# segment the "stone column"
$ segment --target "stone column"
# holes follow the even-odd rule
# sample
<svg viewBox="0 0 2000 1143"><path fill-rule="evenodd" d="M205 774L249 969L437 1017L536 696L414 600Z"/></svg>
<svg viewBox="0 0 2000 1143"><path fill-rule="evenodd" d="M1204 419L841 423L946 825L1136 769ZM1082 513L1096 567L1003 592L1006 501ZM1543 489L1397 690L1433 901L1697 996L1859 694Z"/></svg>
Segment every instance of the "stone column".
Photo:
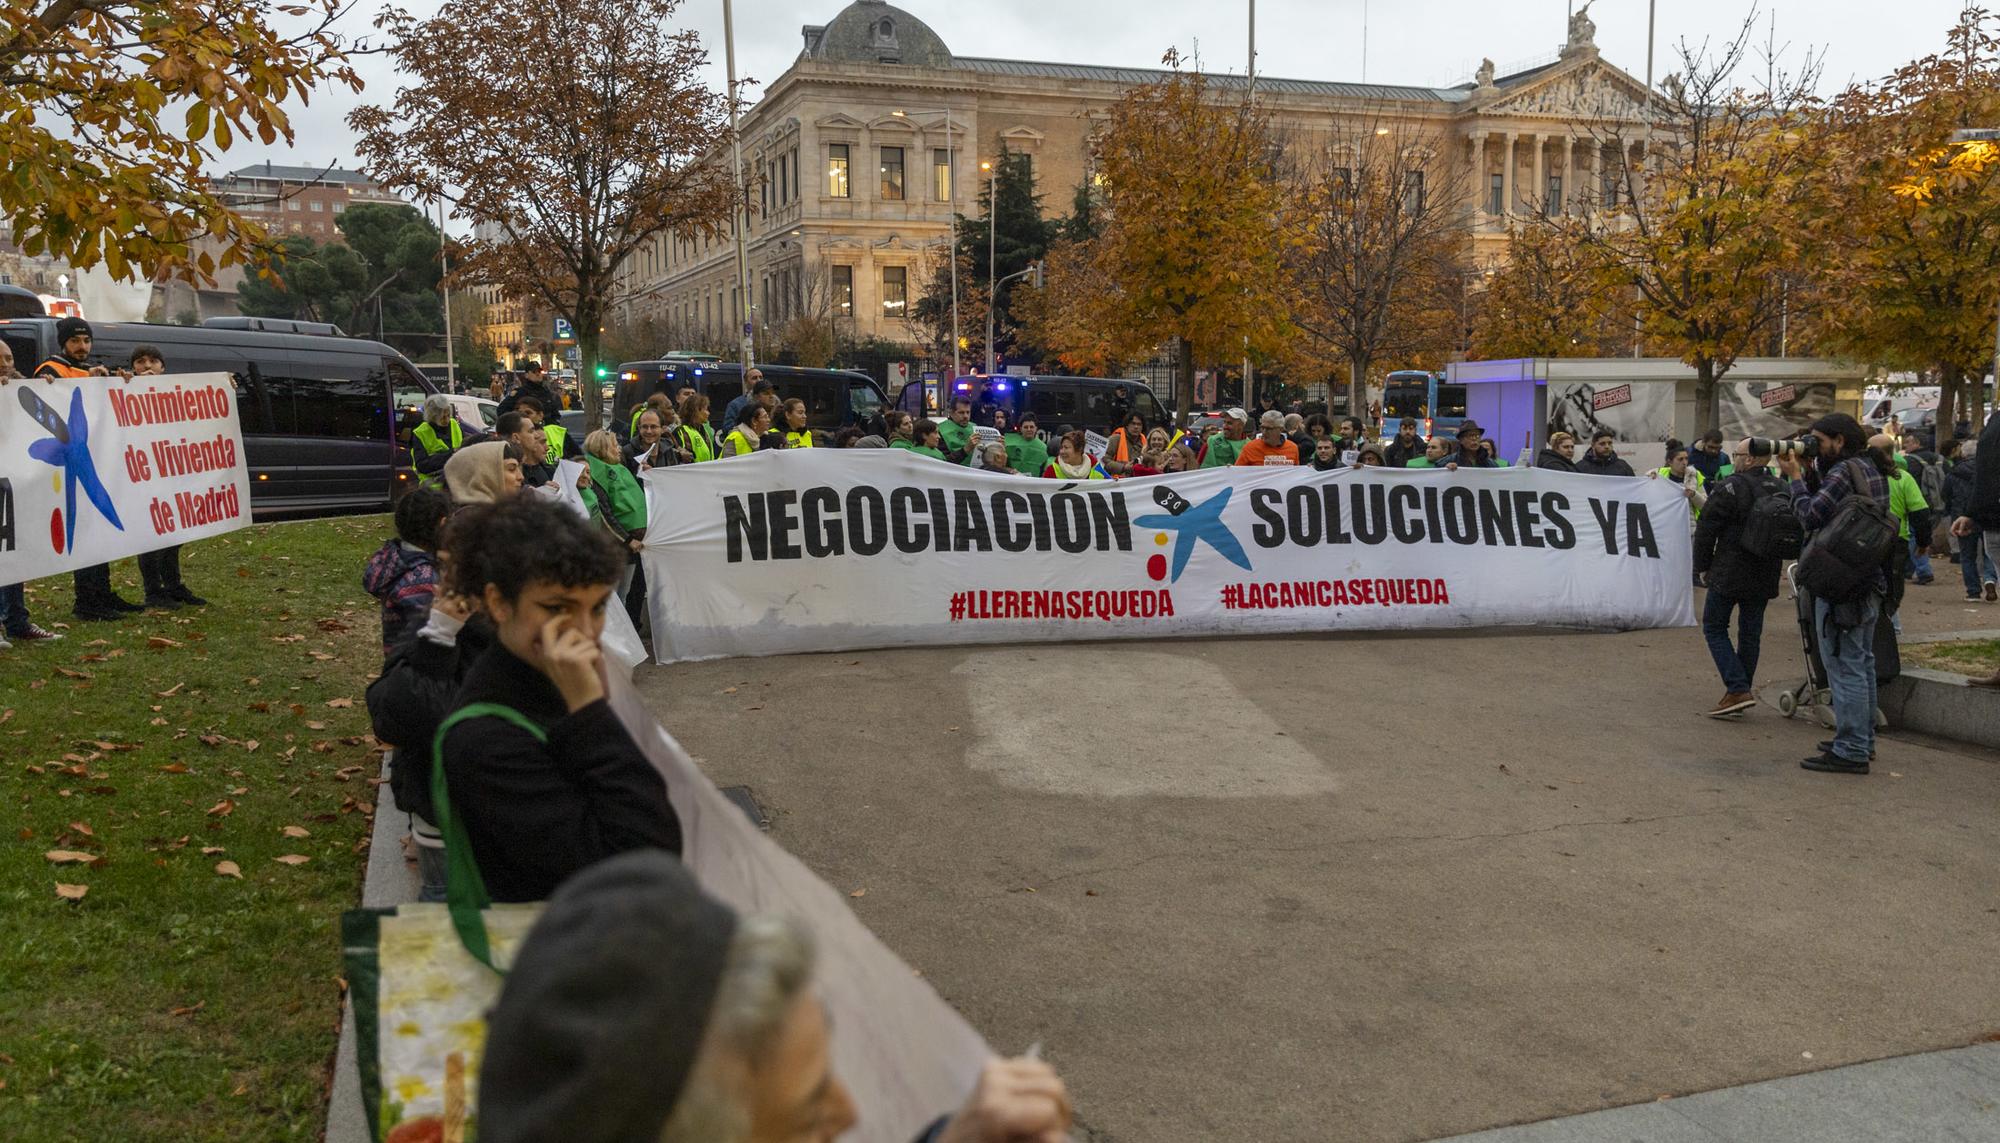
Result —
<svg viewBox="0 0 2000 1143"><path fill-rule="evenodd" d="M1488 178L1486 174L1484 157L1486 137L1482 131L1472 139L1471 162L1473 189L1473 212L1475 221L1483 217L1488 199Z"/></svg>
<svg viewBox="0 0 2000 1143"><path fill-rule="evenodd" d="M1546 137L1538 133L1530 136L1533 141L1533 153L1532 166L1533 178L1530 195L1531 201L1541 202L1540 213L1547 213L1546 193L1547 187L1545 161Z"/></svg>
<svg viewBox="0 0 2000 1143"><path fill-rule="evenodd" d="M1505 140L1502 193L1502 217L1512 216L1516 205L1515 190L1515 176L1517 135L1511 131L1504 135Z"/></svg>

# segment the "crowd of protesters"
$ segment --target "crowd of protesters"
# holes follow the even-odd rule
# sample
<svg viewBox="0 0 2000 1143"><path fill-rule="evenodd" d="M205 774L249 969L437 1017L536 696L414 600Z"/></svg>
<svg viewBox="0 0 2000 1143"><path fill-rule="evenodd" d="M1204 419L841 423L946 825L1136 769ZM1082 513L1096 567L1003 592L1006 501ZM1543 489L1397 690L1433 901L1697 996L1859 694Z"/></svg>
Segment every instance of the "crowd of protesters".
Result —
<svg viewBox="0 0 2000 1143"><path fill-rule="evenodd" d="M856 1122L857 1110L828 1061L829 1030L812 988L813 934L777 916L740 916L702 891L679 864L683 830L663 779L608 704L608 666L599 642L622 585L632 583L632 553L646 523L637 472L767 447L814 447L801 408L770 400L760 386L730 413L736 427L716 439L702 395L647 402L628 422L626 440L600 429L584 438L575 492L590 508L580 514L557 479L566 441L552 437L532 394L519 397L485 440L436 424L421 443L429 479L398 502L395 536L369 559L363 582L383 603L384 669L366 694L375 735L396 748L389 779L397 806L412 816L424 901L466 891L442 838L462 837L483 893L496 902L549 902L521 948L489 1022L477 1113L483 1139L836 1139ZM920 1136L931 1143L1066 1139L1072 1116L1063 1082L1039 1060L992 1060L964 1104Z"/></svg>

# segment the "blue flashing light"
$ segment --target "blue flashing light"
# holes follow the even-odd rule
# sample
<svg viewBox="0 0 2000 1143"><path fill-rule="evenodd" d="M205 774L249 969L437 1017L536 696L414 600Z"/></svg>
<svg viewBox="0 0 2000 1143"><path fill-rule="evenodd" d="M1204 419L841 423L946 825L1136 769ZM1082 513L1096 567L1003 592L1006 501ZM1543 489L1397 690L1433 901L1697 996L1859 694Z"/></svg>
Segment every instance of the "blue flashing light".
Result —
<svg viewBox="0 0 2000 1143"><path fill-rule="evenodd" d="M970 383L962 381L957 383L956 388L959 390L970 390Z"/></svg>
<svg viewBox="0 0 2000 1143"><path fill-rule="evenodd" d="M997 381L993 383L993 388L997 391L1005 391L1009 389L1009 384L1004 381Z"/></svg>
<svg viewBox="0 0 2000 1143"><path fill-rule="evenodd" d="M704 370L700 368L695 368L693 371L694 376L699 377L704 375Z"/></svg>

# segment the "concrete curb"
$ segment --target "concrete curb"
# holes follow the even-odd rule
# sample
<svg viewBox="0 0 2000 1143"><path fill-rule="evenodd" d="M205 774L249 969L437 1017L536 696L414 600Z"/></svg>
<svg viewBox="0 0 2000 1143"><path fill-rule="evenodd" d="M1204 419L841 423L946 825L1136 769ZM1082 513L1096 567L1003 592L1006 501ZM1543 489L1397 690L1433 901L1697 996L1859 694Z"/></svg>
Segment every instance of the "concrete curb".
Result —
<svg viewBox="0 0 2000 1143"><path fill-rule="evenodd" d="M1984 747L2000 748L2000 689L1970 686L1966 676L1914 667L1905 669L1898 678L1879 688L1879 704L1892 729L1905 729Z"/></svg>
<svg viewBox="0 0 2000 1143"><path fill-rule="evenodd" d="M404 859L401 840L407 831L408 815L395 808L389 784L384 780L379 788L361 899L363 908L386 907L417 900L421 880L414 866ZM343 1001L342 1028L338 1045L327 1113L325 1143L371 1143L372 1138L363 1104L359 1079L355 1020L351 1006ZM392 758L385 758L380 777L387 779Z"/></svg>

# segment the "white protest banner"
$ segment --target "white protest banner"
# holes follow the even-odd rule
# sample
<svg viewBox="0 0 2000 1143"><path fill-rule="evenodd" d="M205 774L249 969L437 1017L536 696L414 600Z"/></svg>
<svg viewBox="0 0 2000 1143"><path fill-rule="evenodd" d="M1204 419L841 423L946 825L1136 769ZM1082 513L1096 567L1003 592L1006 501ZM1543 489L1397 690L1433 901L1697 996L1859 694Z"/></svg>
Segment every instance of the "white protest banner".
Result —
<svg viewBox="0 0 2000 1143"><path fill-rule="evenodd" d="M1621 629L1693 624L1687 499L1677 485L1657 480L1587 476L1538 470L1219 468L1128 481L1060 481L971 471L896 450L795 450L649 472L656 493L644 554L658 661L950 643L1534 624Z"/></svg>
<svg viewBox="0 0 2000 1143"><path fill-rule="evenodd" d="M250 523L250 497L233 382L225 373L134 378L92 377L71 380L15 379L0 387L0 583L19 583L232 531Z"/></svg>
<svg viewBox="0 0 2000 1143"><path fill-rule="evenodd" d="M683 832L683 860L705 889L743 914L776 913L794 918L811 932L816 949L815 985L832 1018L834 1069L855 1099L862 1123L841 1139L855 1143L907 1143L935 1118L955 1110L972 1090L982 1064L992 1053L978 1033L918 975L863 924L848 899L757 827L723 794L649 712L623 675L612 673L609 700L633 738L663 776Z"/></svg>

